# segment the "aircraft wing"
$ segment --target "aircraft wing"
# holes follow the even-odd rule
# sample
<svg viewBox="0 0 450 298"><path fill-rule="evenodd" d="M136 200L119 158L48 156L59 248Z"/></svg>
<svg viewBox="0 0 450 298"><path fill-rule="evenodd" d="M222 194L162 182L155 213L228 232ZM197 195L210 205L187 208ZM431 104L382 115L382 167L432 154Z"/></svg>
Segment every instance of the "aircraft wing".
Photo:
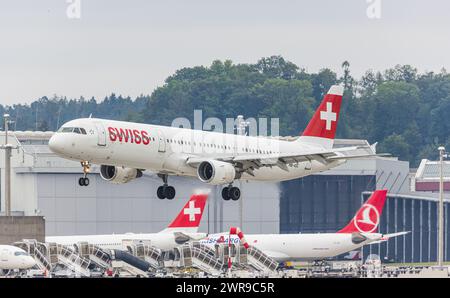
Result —
<svg viewBox="0 0 450 298"><path fill-rule="evenodd" d="M337 160L343 160L355 158L360 158L378 156L387 156L384 154L371 154L345 155L344 152L354 151L363 147L356 146L352 147L346 147L320 151L316 150L307 151L300 153L264 154L250 154L234 156L232 155L225 155L208 158L192 156L187 158L186 163L191 166L196 167L202 162L209 159L213 159L232 163L243 172L247 172L248 174L253 175L253 170L263 167L270 167L277 166L286 171L288 171L288 165L306 161L318 160L320 162L325 163Z"/></svg>

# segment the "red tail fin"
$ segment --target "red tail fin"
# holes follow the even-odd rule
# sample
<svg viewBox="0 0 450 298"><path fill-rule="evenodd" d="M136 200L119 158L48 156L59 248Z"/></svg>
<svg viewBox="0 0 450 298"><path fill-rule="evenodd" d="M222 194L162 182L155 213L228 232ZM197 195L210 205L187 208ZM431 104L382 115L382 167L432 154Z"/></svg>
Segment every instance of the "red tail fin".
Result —
<svg viewBox="0 0 450 298"><path fill-rule="evenodd" d="M387 194L387 190L376 190L370 197L362 206L358 211L354 217L347 226L337 232L340 233L351 233L355 232L368 233L376 233L378 228L383 209L386 199Z"/></svg>
<svg viewBox="0 0 450 298"><path fill-rule="evenodd" d="M174 220L168 227L169 228L165 230L171 229L175 229L196 232L200 224L204 209L208 196L207 194L195 194L190 197L190 199L185 205L178 215Z"/></svg>
<svg viewBox="0 0 450 298"><path fill-rule="evenodd" d="M331 150L337 127L343 93L343 87L338 85L333 85L323 99L299 140L310 143L316 143Z"/></svg>

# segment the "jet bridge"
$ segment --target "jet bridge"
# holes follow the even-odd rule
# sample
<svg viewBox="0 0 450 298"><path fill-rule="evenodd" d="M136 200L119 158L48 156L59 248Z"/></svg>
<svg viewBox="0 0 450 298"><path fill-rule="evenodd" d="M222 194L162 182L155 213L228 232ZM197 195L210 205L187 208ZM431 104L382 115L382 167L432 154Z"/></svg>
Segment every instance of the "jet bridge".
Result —
<svg viewBox="0 0 450 298"><path fill-rule="evenodd" d="M193 242L191 243L187 243L181 246L175 248L175 257L179 262L179 267L194 267L199 269L210 274L215 275L222 274L223 262L219 261L213 253L213 250L197 242Z"/></svg>
<svg viewBox="0 0 450 298"><path fill-rule="evenodd" d="M33 239L23 239L22 241L14 243L14 245L23 249L33 256L37 263L37 265L40 269L44 269L48 271L52 271L60 264L73 271L76 275L86 277L90 276L90 272L89 267L90 263L89 259L84 258L77 254L72 248L54 243L41 243Z"/></svg>
<svg viewBox="0 0 450 298"><path fill-rule="evenodd" d="M82 257L87 258L92 262L96 264L99 267L104 270L110 268L111 264L111 257L109 253L103 249L95 245L91 244L87 242L78 242L78 243L74 245L76 250L79 254Z"/></svg>
<svg viewBox="0 0 450 298"><path fill-rule="evenodd" d="M90 269L89 269L91 262L89 259L81 256L73 249L69 247L64 245L56 244L56 248L58 263L60 263L74 272L77 276L90 277Z"/></svg>
<svg viewBox="0 0 450 298"><path fill-rule="evenodd" d="M50 271L51 271L52 267L52 265L50 261L47 256L46 252L42 246L45 244L37 242L37 240L33 239L23 239L22 241L16 242L13 245L20 248L24 250L34 258L39 269Z"/></svg>
<svg viewBox="0 0 450 298"><path fill-rule="evenodd" d="M151 267L150 263L143 260L136 256L135 256L128 252L120 250L111 250L111 264L116 276L119 270L123 270L129 273L134 276L143 277L148 277L149 270Z"/></svg>
<svg viewBox="0 0 450 298"><path fill-rule="evenodd" d="M256 269L260 271L267 272L275 272L278 267L278 263L263 252L257 248L253 246L249 246L248 250L247 248L248 253L247 255L248 263Z"/></svg>
<svg viewBox="0 0 450 298"><path fill-rule="evenodd" d="M122 243L123 247L126 247L129 252L133 255L149 263L152 268L157 269L163 267L162 253L161 249L159 249L151 245L151 240L123 240Z"/></svg>
<svg viewBox="0 0 450 298"><path fill-rule="evenodd" d="M253 246L246 248L241 244L232 244L230 248L227 243L221 243L216 245L216 254L219 259L220 260L225 263L227 262L229 257L231 257L232 265L240 267L250 267L258 271L268 273L276 271L278 267L278 263L260 250Z"/></svg>

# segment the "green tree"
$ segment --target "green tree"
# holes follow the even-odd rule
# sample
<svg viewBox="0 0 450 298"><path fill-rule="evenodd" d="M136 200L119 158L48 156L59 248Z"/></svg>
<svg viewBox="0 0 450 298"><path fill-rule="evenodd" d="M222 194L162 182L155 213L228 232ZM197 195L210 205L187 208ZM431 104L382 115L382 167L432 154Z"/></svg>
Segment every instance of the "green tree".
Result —
<svg viewBox="0 0 450 298"><path fill-rule="evenodd" d="M403 136L395 134L393 134L385 138L380 144L378 149L376 150L379 152L388 152L392 154L393 156L397 156L404 160L408 160L410 158L409 153L410 155L410 147Z"/></svg>

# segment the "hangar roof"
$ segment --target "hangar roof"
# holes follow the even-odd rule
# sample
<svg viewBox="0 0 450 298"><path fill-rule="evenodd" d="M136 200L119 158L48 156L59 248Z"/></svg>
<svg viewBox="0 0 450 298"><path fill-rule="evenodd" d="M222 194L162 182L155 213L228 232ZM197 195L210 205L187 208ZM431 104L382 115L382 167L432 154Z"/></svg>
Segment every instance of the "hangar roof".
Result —
<svg viewBox="0 0 450 298"><path fill-rule="evenodd" d="M431 161L427 159L422 159L421 163L420 164L415 176L417 182L418 181L435 181L439 180L440 174L440 166L439 161ZM444 161L443 166L443 174L444 178L446 181L450 181L450 161Z"/></svg>

